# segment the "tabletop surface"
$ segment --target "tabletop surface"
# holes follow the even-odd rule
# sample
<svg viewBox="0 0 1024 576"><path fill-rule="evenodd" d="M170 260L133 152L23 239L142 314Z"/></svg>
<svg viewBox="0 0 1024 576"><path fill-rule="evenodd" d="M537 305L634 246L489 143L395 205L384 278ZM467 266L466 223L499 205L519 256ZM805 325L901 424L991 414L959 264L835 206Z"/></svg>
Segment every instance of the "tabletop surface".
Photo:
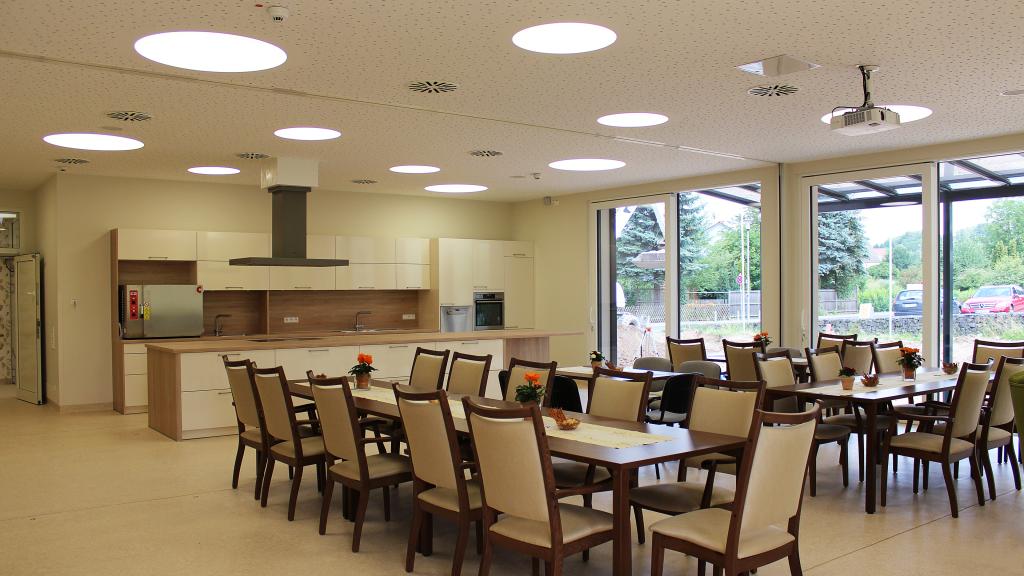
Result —
<svg viewBox="0 0 1024 576"><path fill-rule="evenodd" d="M571 366L567 367L558 367L555 374L576 378L589 378L593 377L593 368L589 366ZM649 370L630 368L624 368L619 371L634 373L640 373L651 372L654 380L670 378L685 373L679 372L667 371Z"/></svg>
<svg viewBox="0 0 1024 576"><path fill-rule="evenodd" d="M887 402L912 396L930 394L952 390L956 387L958 375L953 373L947 377L926 382L907 382L902 386L888 388L870 389L845 394L835 391L834 387L840 383L839 379L826 380L772 388L767 388L766 392L769 396L792 395L810 398L836 398L861 402ZM830 388L833 390L820 390L823 388Z"/></svg>

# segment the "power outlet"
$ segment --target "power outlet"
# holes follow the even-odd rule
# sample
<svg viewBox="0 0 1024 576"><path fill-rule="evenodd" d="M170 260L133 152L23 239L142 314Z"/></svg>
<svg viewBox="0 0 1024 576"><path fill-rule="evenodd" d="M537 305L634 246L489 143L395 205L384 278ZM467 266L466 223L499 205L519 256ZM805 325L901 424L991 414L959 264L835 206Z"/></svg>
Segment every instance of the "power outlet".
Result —
<svg viewBox="0 0 1024 576"><path fill-rule="evenodd" d="M412 313L402 314L402 320L415 320L416 318L416 314Z"/></svg>
<svg viewBox="0 0 1024 576"><path fill-rule="evenodd" d="M286 324L295 324L299 323L299 317L293 316L289 316L291 317L284 317L282 321Z"/></svg>

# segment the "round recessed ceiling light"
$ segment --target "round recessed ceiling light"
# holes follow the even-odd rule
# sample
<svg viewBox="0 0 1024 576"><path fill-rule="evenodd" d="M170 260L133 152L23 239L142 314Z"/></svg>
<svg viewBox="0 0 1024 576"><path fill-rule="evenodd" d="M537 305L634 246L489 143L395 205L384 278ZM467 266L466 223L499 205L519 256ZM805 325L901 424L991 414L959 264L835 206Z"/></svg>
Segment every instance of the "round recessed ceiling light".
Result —
<svg viewBox="0 0 1024 576"><path fill-rule="evenodd" d="M90 133L62 133L45 136L43 140L50 144L62 147L85 150L104 151L121 151L138 149L144 146L143 142L127 137Z"/></svg>
<svg viewBox="0 0 1024 576"><path fill-rule="evenodd" d="M277 136L286 139L311 141L335 139L342 135L339 131L331 129L314 127L291 127L277 130L273 133Z"/></svg>
<svg viewBox="0 0 1024 576"><path fill-rule="evenodd" d="M551 162L548 166L559 170L574 171L598 171L618 169L626 165L622 161L607 159L600 159L584 158L582 159L570 159Z"/></svg>
<svg viewBox="0 0 1024 576"><path fill-rule="evenodd" d="M425 165L400 165L391 167L389 170L393 172L407 174L422 174L439 172L441 168Z"/></svg>
<svg viewBox="0 0 1024 576"><path fill-rule="evenodd" d="M597 119L597 122L603 125L615 127L644 127L662 124L668 121L668 117L662 114L638 112L620 113L603 116Z"/></svg>
<svg viewBox="0 0 1024 576"><path fill-rule="evenodd" d="M1024 95L1024 89L1013 89L1007 90L1001 92L1000 94L1004 96L1019 96Z"/></svg>
<svg viewBox="0 0 1024 576"><path fill-rule="evenodd" d="M617 37L615 32L605 27L586 23L567 22L565 23L552 23L535 26L521 30L514 35L512 40L515 45L529 51L552 54L573 54L594 51L607 47L616 41Z"/></svg>
<svg viewBox="0 0 1024 576"><path fill-rule="evenodd" d="M155 34L143 37L135 42L135 50L144 57L153 61L173 67L206 72L248 72L270 69L282 65L287 59L287 54L280 48L272 44L249 37L213 32L191 31L175 31Z"/></svg>
<svg viewBox="0 0 1024 576"><path fill-rule="evenodd" d="M899 115L901 124L916 121L926 118L931 115L933 111L926 107L911 105L895 105L883 104L876 107L886 108L895 112ZM821 117L821 121L826 124L830 124L833 116L838 116L853 110L852 108L839 108L832 112L828 113Z"/></svg>
<svg viewBox="0 0 1024 576"><path fill-rule="evenodd" d="M450 193L468 193L485 191L489 188L481 185L461 184L443 184L441 185L433 185L425 187L425 190L433 192Z"/></svg>
<svg viewBox="0 0 1024 576"><path fill-rule="evenodd" d="M207 175L230 175L240 173L239 169L231 167L215 166L197 166L189 168L187 171L194 174Z"/></svg>

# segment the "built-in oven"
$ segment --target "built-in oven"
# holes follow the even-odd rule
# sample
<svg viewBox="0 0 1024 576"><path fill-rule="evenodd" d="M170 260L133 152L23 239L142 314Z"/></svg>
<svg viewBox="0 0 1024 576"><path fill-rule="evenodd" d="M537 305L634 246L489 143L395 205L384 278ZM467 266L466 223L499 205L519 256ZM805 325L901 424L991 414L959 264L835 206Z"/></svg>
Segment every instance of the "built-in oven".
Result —
<svg viewBox="0 0 1024 576"><path fill-rule="evenodd" d="M474 330L500 330L504 328L504 302L503 293L499 292L474 292Z"/></svg>

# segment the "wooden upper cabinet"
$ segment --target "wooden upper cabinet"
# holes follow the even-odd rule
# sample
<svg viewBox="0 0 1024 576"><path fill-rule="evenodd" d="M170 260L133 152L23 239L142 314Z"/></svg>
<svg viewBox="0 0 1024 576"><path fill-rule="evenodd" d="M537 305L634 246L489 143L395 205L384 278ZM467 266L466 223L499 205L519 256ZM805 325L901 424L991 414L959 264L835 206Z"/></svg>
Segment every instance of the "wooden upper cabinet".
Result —
<svg viewBox="0 0 1024 576"><path fill-rule="evenodd" d="M336 241L336 257L349 260L352 264L394 264L396 260L396 240L392 238L385 238L354 236L337 236Z"/></svg>
<svg viewBox="0 0 1024 576"><path fill-rule="evenodd" d="M430 264L430 240L425 238L398 238L396 241L396 258L395 263L400 264Z"/></svg>
<svg viewBox="0 0 1024 576"><path fill-rule="evenodd" d="M332 290L336 288L335 272L336 268L329 267L272 266L270 270L270 290ZM319 235L308 235L307 240L307 258L335 259L336 241L335 236Z"/></svg>
<svg viewBox="0 0 1024 576"><path fill-rule="evenodd" d="M270 257L270 235L265 233L219 232L197 232L197 259L203 261L227 261L233 258L252 257Z"/></svg>
<svg viewBox="0 0 1024 576"><path fill-rule="evenodd" d="M197 233L192 231L135 229L117 229L117 259L122 260L157 260L180 261L195 261L197 257Z"/></svg>

